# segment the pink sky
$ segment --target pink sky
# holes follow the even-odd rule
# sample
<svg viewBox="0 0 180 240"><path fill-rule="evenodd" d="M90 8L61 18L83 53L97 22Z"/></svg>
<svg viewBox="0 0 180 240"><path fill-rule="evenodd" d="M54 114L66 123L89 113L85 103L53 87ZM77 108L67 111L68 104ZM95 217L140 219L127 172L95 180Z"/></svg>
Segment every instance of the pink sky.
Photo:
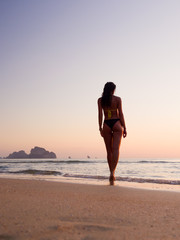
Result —
<svg viewBox="0 0 180 240"><path fill-rule="evenodd" d="M128 134L127 138L122 140L121 157L145 157L180 158L179 142L180 138L180 97L179 93L180 85L180 74L179 70L180 62L180 30L179 26L180 18L179 10L180 2L175 0L140 1L133 0L125 1L107 0L87 1L80 0L70 1L45 0L33 1L15 1L0 1L1 42L0 47L1 54L0 63L0 107L1 111L0 124L0 156L6 156L10 153L24 149L28 154L33 146L39 146L55 152L59 158L66 158L70 155L75 158L84 158L88 155L105 159L106 155L103 140L99 135L97 120L97 98L101 95L104 84L108 81L113 81L117 86L116 94L122 97L124 114L126 121Z"/></svg>

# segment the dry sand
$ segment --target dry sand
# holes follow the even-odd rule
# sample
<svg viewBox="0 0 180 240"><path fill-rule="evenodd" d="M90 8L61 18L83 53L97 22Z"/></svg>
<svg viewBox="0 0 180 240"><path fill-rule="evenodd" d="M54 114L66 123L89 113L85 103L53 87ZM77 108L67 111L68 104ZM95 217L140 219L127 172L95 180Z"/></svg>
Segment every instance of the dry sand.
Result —
<svg viewBox="0 0 180 240"><path fill-rule="evenodd" d="M112 186L101 186L63 183L32 180L22 180L4 179L0 178L0 239L9 240L27 240L31 239L44 240L54 240L58 239L77 240L75 239L90 240L96 239L105 240L110 240L114 239L121 240L149 240L160 239L165 240L180 239L180 193L176 192L145 190Z"/></svg>

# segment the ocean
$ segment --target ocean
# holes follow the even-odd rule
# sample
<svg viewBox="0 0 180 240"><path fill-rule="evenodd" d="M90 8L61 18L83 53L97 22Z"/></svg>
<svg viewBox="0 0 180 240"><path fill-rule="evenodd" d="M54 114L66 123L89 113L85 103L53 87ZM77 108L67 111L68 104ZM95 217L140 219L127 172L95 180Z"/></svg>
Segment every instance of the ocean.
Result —
<svg viewBox="0 0 180 240"><path fill-rule="evenodd" d="M106 159L0 159L0 177L35 179L41 180L60 181L80 182L83 183L108 184L109 172L108 164ZM180 159L127 159L123 158L125 159L120 159L116 171L116 185L126 185L133 186L133 183L138 183L140 187L145 186L149 183L154 186L155 189L157 186L162 185L167 189L173 189L176 185L175 189L180 189Z"/></svg>

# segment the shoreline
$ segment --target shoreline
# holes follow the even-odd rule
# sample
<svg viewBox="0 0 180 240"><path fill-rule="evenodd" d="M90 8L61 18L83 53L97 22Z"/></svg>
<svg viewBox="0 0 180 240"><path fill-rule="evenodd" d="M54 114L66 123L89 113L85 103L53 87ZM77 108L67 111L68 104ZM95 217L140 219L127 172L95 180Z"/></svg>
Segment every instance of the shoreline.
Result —
<svg viewBox="0 0 180 240"><path fill-rule="evenodd" d="M2 174L4 175L0 175L0 179L6 178L5 179L33 180L38 181L36 180L44 181L53 182L81 184L93 185L104 186L108 186L109 184L108 178L106 179L100 179L84 178L78 177L80 178L73 177L69 177L59 176L61 177L53 176L48 176L30 175L22 174L17 176L16 174ZM166 191L179 192L180 194L180 185L154 183L143 182L139 183L140 182L120 181L115 181L115 182L114 186L119 187L123 187L139 189L151 190L162 191Z"/></svg>
<svg viewBox="0 0 180 240"><path fill-rule="evenodd" d="M103 239L107 240L112 239L117 240L126 239L131 240L164 239L180 239L180 210L179 206L180 198L180 194L176 192L160 191L111 186L91 185L83 184L30 180L25 180L0 178L0 239L20 240L61 239L75 240L84 239Z"/></svg>

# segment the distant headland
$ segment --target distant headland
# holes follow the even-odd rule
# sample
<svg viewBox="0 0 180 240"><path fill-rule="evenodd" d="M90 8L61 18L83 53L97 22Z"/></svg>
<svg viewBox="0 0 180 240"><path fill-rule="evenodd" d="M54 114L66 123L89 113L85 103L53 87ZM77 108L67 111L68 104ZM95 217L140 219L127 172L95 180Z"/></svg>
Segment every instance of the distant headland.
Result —
<svg viewBox="0 0 180 240"><path fill-rule="evenodd" d="M37 147L32 148L30 152L30 154L28 154L23 150L16 152L11 153L8 157L5 158L10 159L22 159L27 158L32 159L39 158L37 159L42 158L54 158L52 159L56 158L56 154L54 152L50 152L43 148L39 147L35 146Z"/></svg>

